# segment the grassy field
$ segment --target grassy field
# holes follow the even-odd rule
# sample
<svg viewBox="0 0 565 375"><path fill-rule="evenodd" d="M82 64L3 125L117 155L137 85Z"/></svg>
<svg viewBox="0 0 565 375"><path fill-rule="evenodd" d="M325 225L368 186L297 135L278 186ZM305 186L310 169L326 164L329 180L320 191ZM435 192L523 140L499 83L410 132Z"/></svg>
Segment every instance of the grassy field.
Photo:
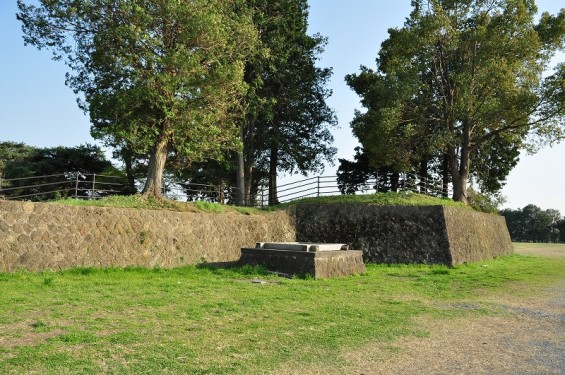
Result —
<svg viewBox="0 0 565 375"><path fill-rule="evenodd" d="M215 269L204 266L165 270L127 269L77 269L59 272L0 274L0 373L74 374L102 373L139 374L143 373L242 374L285 373L285 368L297 369L317 363L346 373L349 365L347 353L377 344L390 348L390 356L395 354L394 340L407 336L426 337L427 333L416 325L415 319L440 319L505 314L491 301L502 295L525 296L541 292L565 277L565 262L561 259L514 255L485 262L449 268L441 266L384 266L368 265L367 274L330 280L284 279L270 275L257 268Z"/></svg>

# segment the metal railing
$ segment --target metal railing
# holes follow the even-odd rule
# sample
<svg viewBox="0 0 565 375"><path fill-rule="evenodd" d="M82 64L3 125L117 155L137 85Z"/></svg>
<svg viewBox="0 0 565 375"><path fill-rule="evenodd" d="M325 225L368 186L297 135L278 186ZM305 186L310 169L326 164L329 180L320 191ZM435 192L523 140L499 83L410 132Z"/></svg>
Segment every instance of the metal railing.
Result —
<svg viewBox="0 0 565 375"><path fill-rule="evenodd" d="M98 199L111 195L124 195L131 194L132 190L128 185L124 177L95 174L73 173L10 179L0 179L0 199L47 201L67 197L78 199ZM446 190L441 181L404 172L393 179L388 176L376 176L359 183L340 184L338 176L317 176L279 185L277 191L278 204L309 197L331 196L347 194L371 194L384 191L412 192L434 196L449 196L452 192L450 184ZM163 194L168 198L183 201L205 201L226 204L235 204L241 192L238 188L230 186L211 185L185 182L172 182L168 179L163 188ZM262 187L252 194L245 197L244 201L250 206L268 206L269 188Z"/></svg>
<svg viewBox="0 0 565 375"><path fill-rule="evenodd" d="M23 178L3 179L0 180L0 198L12 200L52 200L67 197L71 197L79 199L98 199L106 196L127 193L127 185L123 181L123 177L105 175L78 173L80 172L71 172L69 173L27 177Z"/></svg>
<svg viewBox="0 0 565 375"><path fill-rule="evenodd" d="M330 196L350 194L373 194L379 192L395 191L396 192L411 192L440 197L445 196L450 196L452 193L452 187L450 183L445 189L441 180L424 177L409 173L401 173L396 181L392 182L389 175L384 180L378 176L370 178L361 183L353 184L354 188L347 189L346 185L338 183L338 176L317 176L281 185L278 186L278 199L280 203L283 203L308 197Z"/></svg>

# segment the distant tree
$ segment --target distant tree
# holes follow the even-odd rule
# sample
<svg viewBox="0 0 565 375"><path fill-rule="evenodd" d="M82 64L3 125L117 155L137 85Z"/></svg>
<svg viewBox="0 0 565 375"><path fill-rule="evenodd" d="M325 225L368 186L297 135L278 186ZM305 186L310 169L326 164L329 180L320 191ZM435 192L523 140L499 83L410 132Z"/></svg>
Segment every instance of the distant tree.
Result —
<svg viewBox="0 0 565 375"><path fill-rule="evenodd" d="M467 185L472 176L487 192L499 189L507 174L517 162L518 153L527 146L527 137L531 136L538 142L558 141L563 134L565 111L565 64L560 64L551 75L543 76L550 60L565 44L565 8L556 17L544 12L536 25L534 21L537 9L533 0L458 1L436 0L414 0L412 12L402 28L389 30L389 38L383 42L375 71L362 66L361 73L347 76L345 81L361 96L366 112L357 112L351 126L374 166L390 165L402 171L412 168L423 160L445 158L445 167L453 184L453 200L467 202Z"/></svg>
<svg viewBox="0 0 565 375"><path fill-rule="evenodd" d="M553 209L548 209L545 211L551 221L551 223L549 227L550 229L550 241L556 243L554 242L559 242L560 232L558 225L560 220L564 219L563 218L559 210Z"/></svg>
<svg viewBox="0 0 565 375"><path fill-rule="evenodd" d="M256 33L243 0L197 0L187 1L165 0L125 0L119 1L97 0L40 0L40 6L28 5L18 0L18 19L23 23L24 43L53 50L56 60L64 58L72 72L67 78L67 83L75 92L85 95L79 106L90 113L93 137L105 140L109 144L125 144L135 152L148 155L148 168L143 195L161 196L163 173L168 157L173 154L185 159L187 163L214 158L229 150L236 150L239 146L237 127L233 118L245 89L243 79L244 61L255 45Z"/></svg>
<svg viewBox="0 0 565 375"><path fill-rule="evenodd" d="M10 189L3 194L8 198L29 195L31 200L51 199L56 196L66 196L75 194L75 182L77 175L81 182L93 181L93 174L104 174L119 177L124 176L106 158L99 146L87 144L75 147L67 147L39 148L28 146L22 143L2 142L0 146L0 158L4 166L1 177L6 180L1 187ZM121 185L126 181L117 179L112 181Z"/></svg>
<svg viewBox="0 0 565 375"><path fill-rule="evenodd" d="M558 234L560 233L559 228L561 216L558 210L551 209L543 210L534 204L529 204L523 208L516 210L506 209L501 211L500 214L505 217L512 240L518 242L556 242L559 238Z"/></svg>
<svg viewBox="0 0 565 375"><path fill-rule="evenodd" d="M565 218L563 218L557 222L555 227L559 236L558 238L558 242L565 243Z"/></svg>
<svg viewBox="0 0 565 375"><path fill-rule="evenodd" d="M0 177L6 178L4 175L7 164L14 161L21 160L28 157L33 154L36 150L36 148L27 145L23 143L11 142L0 142Z"/></svg>

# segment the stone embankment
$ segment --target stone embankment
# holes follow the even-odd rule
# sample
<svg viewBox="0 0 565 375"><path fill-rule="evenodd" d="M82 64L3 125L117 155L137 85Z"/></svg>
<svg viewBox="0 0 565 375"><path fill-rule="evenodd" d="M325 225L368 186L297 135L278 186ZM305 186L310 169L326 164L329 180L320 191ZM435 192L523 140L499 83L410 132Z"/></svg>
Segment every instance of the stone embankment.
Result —
<svg viewBox="0 0 565 375"><path fill-rule="evenodd" d="M382 206L358 204L298 205L287 210L258 215L196 213L119 208L63 206L58 204L0 201L0 272L11 272L21 268L33 271L50 269L55 270L76 267L117 267L134 266L170 268L202 262L230 262L239 260L241 248L252 247L258 242L314 242L347 243L354 249L362 250L365 262L397 263L455 264L478 261L512 253L512 244L503 218L462 209L437 206Z"/></svg>

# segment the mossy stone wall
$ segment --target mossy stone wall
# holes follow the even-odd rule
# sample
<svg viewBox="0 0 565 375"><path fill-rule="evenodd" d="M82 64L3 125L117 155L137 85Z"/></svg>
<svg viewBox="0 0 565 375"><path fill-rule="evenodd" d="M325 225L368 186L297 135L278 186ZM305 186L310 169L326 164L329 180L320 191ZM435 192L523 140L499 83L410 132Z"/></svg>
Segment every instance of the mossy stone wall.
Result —
<svg viewBox="0 0 565 375"><path fill-rule="evenodd" d="M295 220L298 241L350 243L352 248L362 250L365 262L384 263L413 263L454 265L466 262L474 262L512 253L513 249L504 218L499 216L458 208L439 206L382 206L362 204L304 204L295 207Z"/></svg>

